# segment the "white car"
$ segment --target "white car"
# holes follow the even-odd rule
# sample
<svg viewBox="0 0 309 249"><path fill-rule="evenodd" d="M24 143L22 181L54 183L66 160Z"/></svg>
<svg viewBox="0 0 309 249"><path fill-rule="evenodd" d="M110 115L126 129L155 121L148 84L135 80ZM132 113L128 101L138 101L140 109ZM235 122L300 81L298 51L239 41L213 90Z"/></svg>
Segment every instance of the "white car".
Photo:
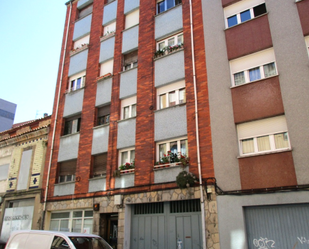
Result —
<svg viewBox="0 0 309 249"><path fill-rule="evenodd" d="M74 233L66 232L49 231L35 230L21 230L12 232L8 241L7 240L6 249L33 249L37 248L42 249L113 249L104 239L97 235L91 234Z"/></svg>

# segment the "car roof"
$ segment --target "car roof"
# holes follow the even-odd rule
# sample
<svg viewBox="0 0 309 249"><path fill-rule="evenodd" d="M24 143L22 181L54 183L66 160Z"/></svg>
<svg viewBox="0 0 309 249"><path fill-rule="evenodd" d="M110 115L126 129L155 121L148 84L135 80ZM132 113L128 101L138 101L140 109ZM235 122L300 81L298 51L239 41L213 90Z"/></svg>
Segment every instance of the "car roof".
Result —
<svg viewBox="0 0 309 249"><path fill-rule="evenodd" d="M42 234L59 235L63 235L69 237L96 237L100 238L100 236L93 234L82 233L70 232L53 231L39 230L20 230L12 232L12 236L14 234L26 233L37 234Z"/></svg>

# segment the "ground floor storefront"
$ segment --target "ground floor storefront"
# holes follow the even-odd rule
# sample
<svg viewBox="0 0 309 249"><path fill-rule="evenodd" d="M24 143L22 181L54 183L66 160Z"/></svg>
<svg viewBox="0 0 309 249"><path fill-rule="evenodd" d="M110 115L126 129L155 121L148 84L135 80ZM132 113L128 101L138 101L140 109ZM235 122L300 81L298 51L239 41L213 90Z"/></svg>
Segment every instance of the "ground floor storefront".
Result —
<svg viewBox="0 0 309 249"><path fill-rule="evenodd" d="M292 191L294 192L275 193L235 196L218 196L218 215L219 221L220 243L221 248L242 249L261 249L276 248L297 249L308 248L309 242L309 196L307 191Z"/></svg>
<svg viewBox="0 0 309 249"><path fill-rule="evenodd" d="M203 236L205 236L208 249L218 249L219 245L218 224L216 194L210 194L205 200L204 206L205 216L205 232L202 228L202 216L200 198L200 190L198 186L184 189L175 189L123 195L114 195L81 199L52 202L48 202L44 229L92 233L100 235L111 244L114 248L123 249L136 248L134 249L153 248L179 248L194 249L203 248Z"/></svg>

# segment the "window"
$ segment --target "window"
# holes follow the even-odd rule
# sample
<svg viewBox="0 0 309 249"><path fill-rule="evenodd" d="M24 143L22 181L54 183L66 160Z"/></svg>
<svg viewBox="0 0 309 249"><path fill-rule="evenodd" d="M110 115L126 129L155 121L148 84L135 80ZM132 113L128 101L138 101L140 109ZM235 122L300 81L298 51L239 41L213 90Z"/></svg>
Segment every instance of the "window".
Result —
<svg viewBox="0 0 309 249"><path fill-rule="evenodd" d="M75 41L74 42L73 49L75 49L80 48L86 44L89 44L90 35L88 35Z"/></svg>
<svg viewBox="0 0 309 249"><path fill-rule="evenodd" d="M69 93L69 92L77 90L84 87L85 85L85 81L86 73L85 71L70 77L69 80L69 84L67 92Z"/></svg>
<svg viewBox="0 0 309 249"><path fill-rule="evenodd" d="M135 67L137 67L138 61L138 50L136 50L127 54L123 55L123 71L131 69Z"/></svg>
<svg viewBox="0 0 309 249"><path fill-rule="evenodd" d="M161 0L157 1L157 14L161 13L179 4L181 4L182 1L180 0Z"/></svg>
<svg viewBox="0 0 309 249"><path fill-rule="evenodd" d="M100 76L105 76L106 74L106 76L110 74L111 76L113 73L113 59L112 59L110 60L109 60L105 62L103 62L100 66Z"/></svg>
<svg viewBox="0 0 309 249"><path fill-rule="evenodd" d="M139 24L139 9L136 9L125 16L125 29L127 29L136 25Z"/></svg>
<svg viewBox="0 0 309 249"><path fill-rule="evenodd" d="M306 47L308 54L309 57L309 36L306 36L305 39Z"/></svg>
<svg viewBox="0 0 309 249"><path fill-rule="evenodd" d="M245 1L239 2L233 5L228 6L224 11L225 11L226 21L226 27L230 27L234 26L238 24L254 18L266 13L267 12L265 3L259 3L262 1L258 0L255 0L251 2L247 0ZM249 6L253 4L255 4L255 6Z"/></svg>
<svg viewBox="0 0 309 249"><path fill-rule="evenodd" d="M236 86L251 82L262 79L270 77L277 75L277 71L275 62L275 58L273 49L272 48L260 52L239 58L231 61L230 66L232 74L233 81L231 85Z"/></svg>
<svg viewBox="0 0 309 249"><path fill-rule="evenodd" d="M172 47L176 45L182 45L183 43L183 33L182 33L169 37L163 40L157 42L157 50L163 50L167 47Z"/></svg>
<svg viewBox="0 0 309 249"><path fill-rule="evenodd" d="M160 161L167 157L168 153L169 154L177 155L178 158L180 155L184 156L188 156L188 141L186 137L183 138L165 141L157 143L157 160ZM173 163L175 159L172 155L168 160L169 160L169 162Z"/></svg>
<svg viewBox="0 0 309 249"><path fill-rule="evenodd" d="M51 218L49 230L54 231L74 232L83 233L92 233L93 215L93 211L91 210L74 210L76 211L64 212L51 213Z"/></svg>
<svg viewBox="0 0 309 249"><path fill-rule="evenodd" d="M92 3L91 5L89 5L84 8L80 10L79 9L78 17L79 19L84 17L90 14L91 12L92 14L93 7Z"/></svg>
<svg viewBox="0 0 309 249"><path fill-rule="evenodd" d="M92 177L106 176L104 175L106 175L107 157L107 153L101 153L103 154L94 155L93 158L93 170Z"/></svg>
<svg viewBox="0 0 309 249"><path fill-rule="evenodd" d="M3 164L5 165L0 165L0 181L6 180L8 177L9 168L9 164Z"/></svg>
<svg viewBox="0 0 309 249"><path fill-rule="evenodd" d="M103 27L103 36L105 36L109 34L114 33L116 29L116 22L111 22L113 23L108 24Z"/></svg>
<svg viewBox="0 0 309 249"><path fill-rule="evenodd" d="M121 119L126 119L131 118L136 116L136 96L135 96L128 98L121 101Z"/></svg>
<svg viewBox="0 0 309 249"><path fill-rule="evenodd" d="M110 105L106 106L105 106L98 108L97 109L97 121L96 125L100 125L107 124L109 123L110 115Z"/></svg>
<svg viewBox="0 0 309 249"><path fill-rule="evenodd" d="M238 134L240 151L240 155L246 155L263 153L268 152L282 151L283 150L290 149L290 144L287 129L286 121L284 116L279 116L277 117L269 118L261 120L249 122L237 125L237 130Z"/></svg>
<svg viewBox="0 0 309 249"><path fill-rule="evenodd" d="M76 117L68 118L65 120L64 135L77 133L78 132L80 131L80 124L81 120L80 116L74 116Z"/></svg>
<svg viewBox="0 0 309 249"><path fill-rule="evenodd" d="M68 161L59 163L59 172L58 183L71 182L75 181L75 177L77 160L72 160Z"/></svg>
<svg viewBox="0 0 309 249"><path fill-rule="evenodd" d="M122 166L120 165L125 165L127 163L134 164L135 156L135 148L133 147L134 148L130 148L122 150L119 151L119 165Z"/></svg>
<svg viewBox="0 0 309 249"><path fill-rule="evenodd" d="M158 105L158 109L162 109L180 104L185 103L186 101L185 82L183 79L182 81L158 88L157 91L158 101L157 99Z"/></svg>

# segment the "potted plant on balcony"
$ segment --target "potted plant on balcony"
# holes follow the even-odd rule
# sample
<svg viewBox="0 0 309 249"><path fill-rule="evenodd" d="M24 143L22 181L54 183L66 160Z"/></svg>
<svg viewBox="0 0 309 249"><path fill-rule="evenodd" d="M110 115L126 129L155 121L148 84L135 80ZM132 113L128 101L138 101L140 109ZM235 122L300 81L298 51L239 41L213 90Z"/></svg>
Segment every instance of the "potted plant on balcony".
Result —
<svg viewBox="0 0 309 249"><path fill-rule="evenodd" d="M190 172L183 170L178 174L176 178L176 182L179 188L187 188L193 185L197 182L197 177L196 179L195 175Z"/></svg>

